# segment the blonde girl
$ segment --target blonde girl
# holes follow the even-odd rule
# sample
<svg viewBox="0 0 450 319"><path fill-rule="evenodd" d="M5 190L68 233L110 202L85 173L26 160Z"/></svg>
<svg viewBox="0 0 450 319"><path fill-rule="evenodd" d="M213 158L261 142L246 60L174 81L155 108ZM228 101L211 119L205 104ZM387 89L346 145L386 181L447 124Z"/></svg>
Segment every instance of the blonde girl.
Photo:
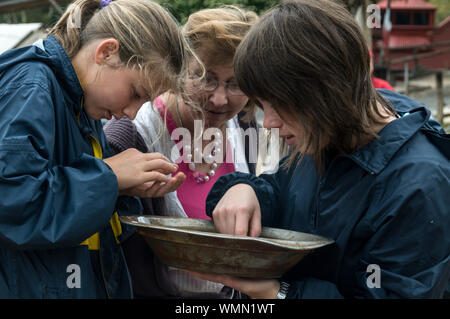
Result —
<svg viewBox="0 0 450 319"><path fill-rule="evenodd" d="M171 178L166 177L178 168L160 154L144 154L134 149L112 156L102 129L100 119L127 116L132 120L143 103L167 90L177 91L178 80L185 72L189 51L177 24L170 14L159 5L147 0L123 0L111 1L79 0L71 4L46 38L29 47L9 51L0 56L0 182L0 192L3 198L0 204L0 297L17 298L132 298L132 290L120 243L123 236L118 217L121 213L139 213L141 206L134 198L120 195L153 196L176 188L179 182L176 176Z"/></svg>

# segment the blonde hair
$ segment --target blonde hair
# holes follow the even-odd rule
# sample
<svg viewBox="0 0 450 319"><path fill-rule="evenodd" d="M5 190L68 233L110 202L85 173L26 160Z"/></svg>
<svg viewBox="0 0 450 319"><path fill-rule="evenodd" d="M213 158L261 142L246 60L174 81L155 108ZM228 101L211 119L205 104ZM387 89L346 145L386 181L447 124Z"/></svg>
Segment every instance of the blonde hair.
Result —
<svg viewBox="0 0 450 319"><path fill-rule="evenodd" d="M145 84L151 99L168 90L178 91L180 86L179 80L187 71L187 63L191 55L190 50L177 22L169 12L158 4L147 0L117 0L100 9L100 0L77 0L70 5L57 23L48 33L53 36L60 42L70 58L74 57L80 50L84 46L93 40L105 38L115 38L119 43L119 57L124 66L137 69L141 71L146 82Z"/></svg>
<svg viewBox="0 0 450 319"><path fill-rule="evenodd" d="M258 19L257 14L251 11L248 11L235 6L223 6L219 8L207 9L201 10L190 15L186 23L183 27L183 31L196 53L201 56L203 62L207 65L215 65L233 60L237 47L240 43L251 27Z"/></svg>
<svg viewBox="0 0 450 319"><path fill-rule="evenodd" d="M223 64L233 60L238 46L250 29L258 20L258 15L254 12L243 9L236 6L227 5L219 8L205 9L196 12L190 15L182 30L194 51L206 67ZM244 119L249 120L253 119L255 110L254 104L250 101L244 109L247 113Z"/></svg>

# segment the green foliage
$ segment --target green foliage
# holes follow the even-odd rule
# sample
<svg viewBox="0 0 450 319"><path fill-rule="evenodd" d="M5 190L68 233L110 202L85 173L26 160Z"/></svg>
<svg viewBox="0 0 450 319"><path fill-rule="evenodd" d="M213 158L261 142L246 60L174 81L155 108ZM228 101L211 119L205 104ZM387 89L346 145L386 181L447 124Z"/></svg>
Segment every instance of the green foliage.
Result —
<svg viewBox="0 0 450 319"><path fill-rule="evenodd" d="M20 10L13 12L8 13L0 14L0 23L27 23L38 22L43 23L43 28L48 28L54 25L60 17L60 13L51 5L41 6L24 10ZM60 4L61 7L64 11L67 5Z"/></svg>
<svg viewBox="0 0 450 319"><path fill-rule="evenodd" d="M279 2L281 0L154 0L170 10L170 11L180 23L185 23L188 16L192 13L205 8L210 8L219 7L222 5L234 5L254 11L260 14ZM50 27L58 20L59 14L51 5L47 5L39 7L25 10L19 10L15 12L4 14L0 14L0 23L17 23L38 22L42 22L45 27ZM65 5L61 7L65 10Z"/></svg>
<svg viewBox="0 0 450 319"><path fill-rule="evenodd" d="M450 15L450 1L448 0L425 0L428 2L432 4L437 7L435 20L436 26L446 18Z"/></svg>
<svg viewBox="0 0 450 319"><path fill-rule="evenodd" d="M181 23L185 23L188 16L192 13L205 8L214 8L219 7L223 5L234 5L254 11L259 14L261 14L279 2L279 0L155 0L158 2L171 11L171 12Z"/></svg>
<svg viewBox="0 0 450 319"><path fill-rule="evenodd" d="M261 14L282 0L154 0L169 9L174 16L182 23L185 23L188 16L192 13L201 9L219 7L228 4L236 5L254 11ZM57 20L60 14L50 5L24 10L19 10L16 12L0 14L0 23L15 23L38 22L42 22L45 27L51 27ZM450 0L425 0L437 7L436 16L436 25L450 15ZM363 0L341 0L353 14L357 7L365 3L377 3L379 0L368 0L367 2ZM65 9L65 5L60 5Z"/></svg>

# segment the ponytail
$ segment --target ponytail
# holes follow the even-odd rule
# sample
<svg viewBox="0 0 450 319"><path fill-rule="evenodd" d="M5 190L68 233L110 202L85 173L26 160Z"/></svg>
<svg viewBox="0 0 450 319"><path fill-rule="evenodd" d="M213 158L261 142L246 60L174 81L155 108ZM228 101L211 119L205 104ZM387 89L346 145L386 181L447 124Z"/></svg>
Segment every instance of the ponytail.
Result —
<svg viewBox="0 0 450 319"><path fill-rule="evenodd" d="M80 49L95 39L115 38L119 43L119 56L123 66L140 70L146 82L146 87L153 98L167 90L179 90L181 86L179 79L184 77L187 72L188 61L193 54L181 32L179 24L168 11L158 4L149 0L118 0L105 3L100 8L101 0L76 0L69 7L57 23L48 33L53 36L59 41L70 58L73 59Z"/></svg>
<svg viewBox="0 0 450 319"><path fill-rule="evenodd" d="M86 26L95 13L99 10L100 1L92 0L77 0L70 4L65 12L53 28L48 32L53 36L61 43L69 57L73 58L82 46L81 35Z"/></svg>

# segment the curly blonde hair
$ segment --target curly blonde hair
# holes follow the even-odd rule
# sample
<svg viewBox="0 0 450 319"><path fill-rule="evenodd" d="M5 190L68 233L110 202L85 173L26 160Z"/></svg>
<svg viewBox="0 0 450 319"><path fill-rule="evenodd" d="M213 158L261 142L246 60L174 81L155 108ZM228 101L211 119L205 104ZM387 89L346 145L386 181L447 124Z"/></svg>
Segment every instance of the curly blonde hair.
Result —
<svg viewBox="0 0 450 319"><path fill-rule="evenodd" d="M249 30L251 26L255 24L258 19L257 14L251 11L245 10L235 6L224 6L219 8L201 10L190 15L186 23L183 27L183 32L187 37L194 51L200 56L205 65L212 65L219 64L233 60L236 50L238 46Z"/></svg>
<svg viewBox="0 0 450 319"><path fill-rule="evenodd" d="M196 12L190 15L182 30L190 45L196 54L201 60L206 67L218 65L233 61L237 48L252 26L258 21L259 17L255 12L240 8L236 6L226 5L219 8L205 9ZM255 105L250 101L244 109L247 113L243 120L249 120L254 119Z"/></svg>

